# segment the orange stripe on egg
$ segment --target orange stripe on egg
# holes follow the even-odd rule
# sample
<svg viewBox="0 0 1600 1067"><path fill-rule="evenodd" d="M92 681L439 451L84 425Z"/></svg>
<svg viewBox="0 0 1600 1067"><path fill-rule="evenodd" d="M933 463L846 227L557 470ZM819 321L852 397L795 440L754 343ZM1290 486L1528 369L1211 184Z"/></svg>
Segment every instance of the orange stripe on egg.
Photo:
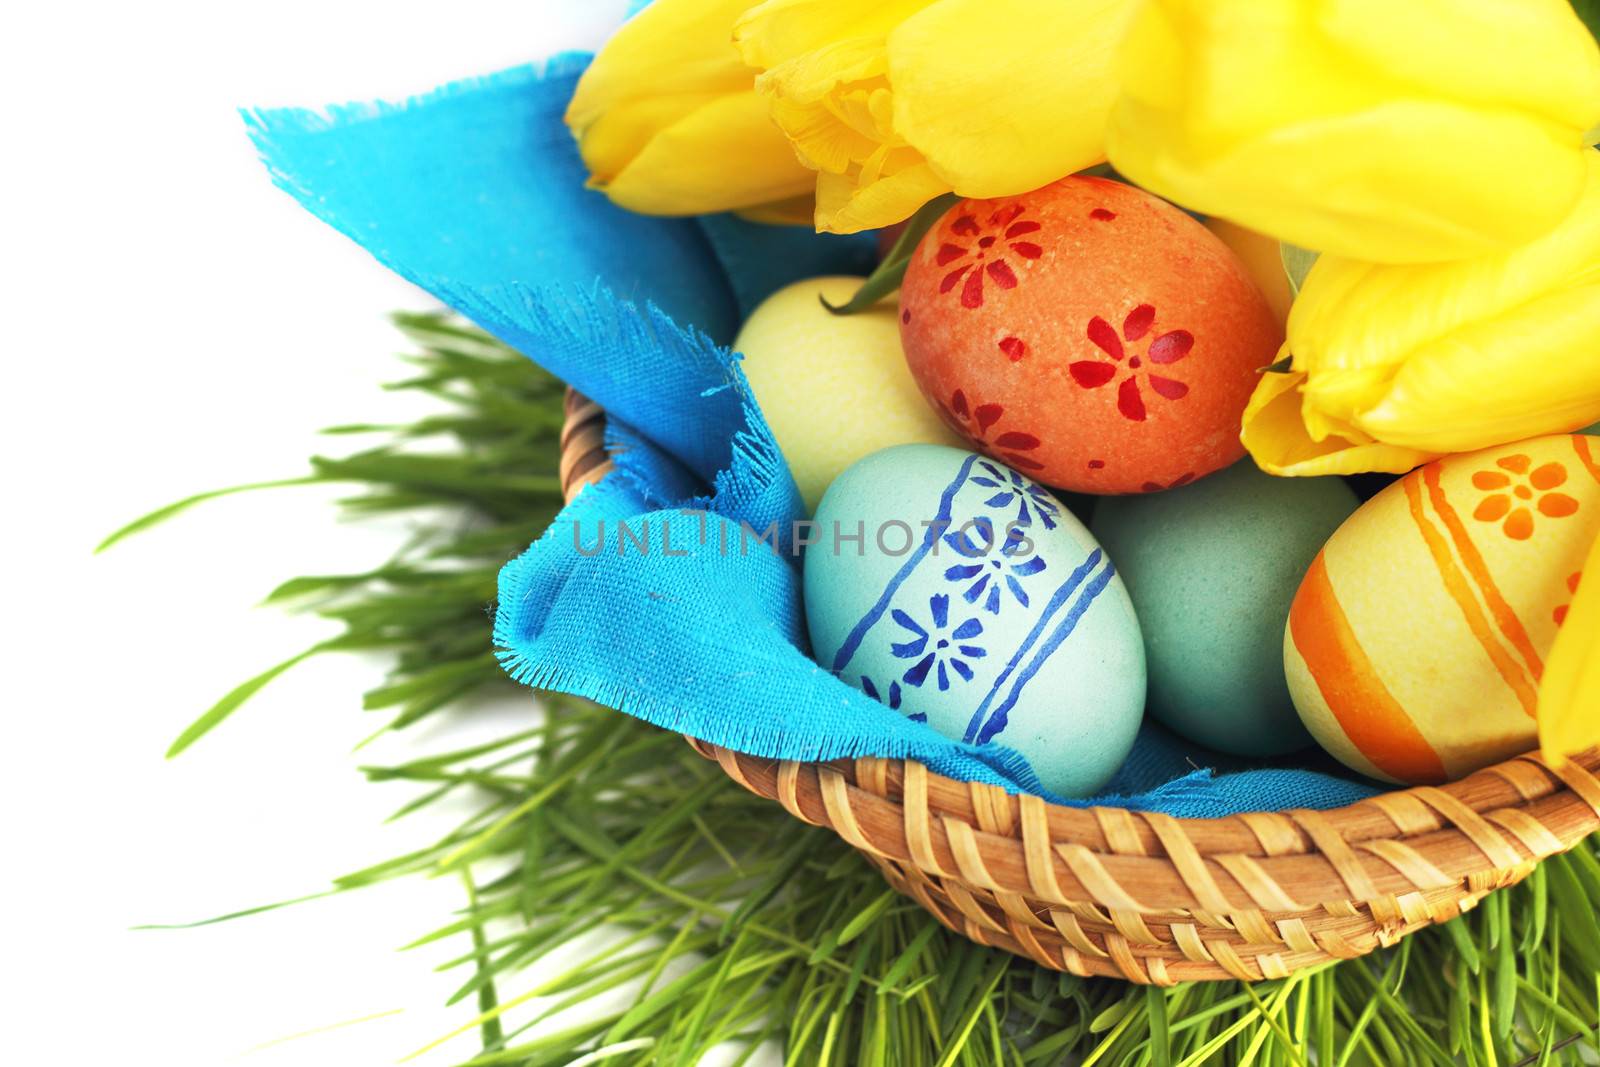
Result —
<svg viewBox="0 0 1600 1067"><path fill-rule="evenodd" d="M1575 450L1581 461L1596 481L1600 484L1600 463L1596 462L1591 450L1589 438L1582 434L1575 434L1571 436Z"/></svg>
<svg viewBox="0 0 1600 1067"><path fill-rule="evenodd" d="M1292 640L1340 727L1359 752L1384 774L1409 783L1443 783L1448 777L1441 758L1379 676L1349 622L1328 575L1324 554L1318 553L1292 605L1289 622Z"/></svg>
<svg viewBox="0 0 1600 1067"><path fill-rule="evenodd" d="M1537 687L1524 669L1501 644L1484 614L1466 577L1457 566L1446 540L1434 526L1424 510L1421 487L1425 480L1432 503L1452 535L1489 602L1493 605L1502 630L1507 629L1501 607L1521 634L1521 625L1499 594L1475 548L1466 539L1466 533L1439 486L1437 465L1432 465L1408 476L1403 481L1411 513L1450 596L1455 600L1472 632L1505 682L1531 718L1537 713Z"/></svg>
<svg viewBox="0 0 1600 1067"><path fill-rule="evenodd" d="M1489 571L1482 555L1470 538L1454 507L1449 502L1440 482L1440 468L1436 463L1424 468L1424 479L1429 491L1429 499L1450 534L1458 552L1488 605L1500 630L1522 657L1531 675L1530 687L1542 677L1543 669L1542 659L1529 637L1520 619L1502 594Z"/></svg>

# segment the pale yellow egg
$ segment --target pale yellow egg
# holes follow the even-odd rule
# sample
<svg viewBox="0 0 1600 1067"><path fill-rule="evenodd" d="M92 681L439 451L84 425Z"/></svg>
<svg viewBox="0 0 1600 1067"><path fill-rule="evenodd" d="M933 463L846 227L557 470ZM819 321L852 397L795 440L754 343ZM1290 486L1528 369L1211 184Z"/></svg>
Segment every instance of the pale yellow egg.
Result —
<svg viewBox="0 0 1600 1067"><path fill-rule="evenodd" d="M835 315L822 306L819 297L837 306L852 298L863 278L831 276L802 280L779 291L755 308L733 345L743 356L742 368L796 480L808 514L813 513L827 487L838 474L868 454L897 444L961 444L919 393L902 353L896 305L891 298L857 315Z"/></svg>
<svg viewBox="0 0 1600 1067"><path fill-rule="evenodd" d="M1330 539L1298 590L1285 636L1285 665L1291 693L1306 727L1335 757L1365 774L1409 784L1447 781L1535 748L1537 692L1547 658L1579 581L1590 546L1600 532L1600 445L1587 436L1559 434L1446 458L1414 471L1367 502Z"/></svg>

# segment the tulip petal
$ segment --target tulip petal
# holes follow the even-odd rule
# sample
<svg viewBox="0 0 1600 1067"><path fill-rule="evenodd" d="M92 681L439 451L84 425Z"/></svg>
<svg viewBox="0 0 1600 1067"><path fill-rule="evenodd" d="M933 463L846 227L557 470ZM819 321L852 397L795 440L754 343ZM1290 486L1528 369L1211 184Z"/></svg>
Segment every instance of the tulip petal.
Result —
<svg viewBox="0 0 1600 1067"><path fill-rule="evenodd" d="M1579 584L1548 659L1539 694L1538 719L1541 744L1545 758L1558 766L1569 756L1600 743L1600 539L1596 541L1583 570L1585 577Z"/></svg>
<svg viewBox="0 0 1600 1067"><path fill-rule="evenodd" d="M1034 0L767 0L739 16L732 34L746 63L761 70L756 86L771 102L772 114L806 164L818 170L816 226L823 230L845 233L888 225L906 218L930 198L952 191L984 198L1028 191L1103 159L1104 121L1115 92L1111 75L1117 44L1137 0L1078 0L1044 5ZM1024 241L1011 247L1023 259L1042 256L1042 246ZM1005 287L1005 276L990 274L995 284Z"/></svg>
<svg viewBox="0 0 1600 1067"><path fill-rule="evenodd" d="M586 119L581 127L574 122L574 110L569 106L568 121L579 138L580 153L591 174L591 184L601 188L612 181L649 143L657 133L691 114L698 108L727 95L724 91L705 91L687 91L666 96L616 100Z"/></svg>
<svg viewBox="0 0 1600 1067"><path fill-rule="evenodd" d="M1571 432L1600 419L1600 360L1592 351L1600 332L1600 280L1590 284L1554 293L1497 318L1463 327L1432 344L1417 348L1399 371L1381 400L1358 419L1362 429L1382 440L1438 452L1466 451L1553 432Z"/></svg>
<svg viewBox="0 0 1600 1067"><path fill-rule="evenodd" d="M1530 240L1554 226L1571 207L1583 184L1583 152L1563 130L1510 113L1487 113L1443 101L1395 101L1352 115L1310 119L1222 148L1187 148L1174 120L1125 101L1114 114L1108 136L1112 163L1129 178L1192 209L1219 216L1307 248L1385 264L1433 262L1491 254Z"/></svg>
<svg viewBox="0 0 1600 1067"><path fill-rule="evenodd" d="M1274 475L1304 477L1377 471L1401 474L1438 457L1433 454L1380 443L1357 436L1330 435L1320 440L1313 439L1305 425L1302 392L1307 376L1302 372L1264 374L1243 416L1241 439L1261 469Z"/></svg>
<svg viewBox="0 0 1600 1067"><path fill-rule="evenodd" d="M929 200L951 190L927 166L925 159L894 132L892 96L887 78L886 36L893 28L935 0L889 0L871 5L829 0L769 0L741 14L732 32L744 60L763 71L756 82L759 92L769 101L772 117L794 145L800 160L817 171L815 227L822 231L844 233L882 227L907 218Z"/></svg>
<svg viewBox="0 0 1600 1067"><path fill-rule="evenodd" d="M1581 130L1600 119L1600 51L1578 19L1569 0L1435 0L1338 0L1325 6L1317 27L1331 39L1380 70L1401 71L1438 92L1491 107L1507 106L1546 116L1553 122ZM1494 63L1462 63L1462 56L1494 56Z"/></svg>
<svg viewBox="0 0 1600 1067"><path fill-rule="evenodd" d="M753 92L721 96L656 133L627 166L602 188L613 201L625 208L647 214L689 215L750 208L803 196L814 186L816 174L800 164L782 132L771 122L765 102Z"/></svg>
<svg viewBox="0 0 1600 1067"><path fill-rule="evenodd" d="M952 190L926 163L917 163L893 174L887 174L864 186L849 177L822 172L816 175L816 201L815 226L820 232L851 233L874 228L907 218L926 203Z"/></svg>
<svg viewBox="0 0 1600 1067"><path fill-rule="evenodd" d="M1050 4L1029 0L941 0L900 23L889 35L889 77L894 90L894 129L926 157L933 170L963 196L991 198L1030 191L1104 159L1104 126L1117 90L1113 74L1120 42L1137 4L1132 0L1062 0Z"/></svg>
<svg viewBox="0 0 1600 1067"><path fill-rule="evenodd" d="M1583 186L1582 132L1600 116L1600 51L1564 0L1508 4L1482 0L1325 0L1312 4L1275 0L1153 0L1135 21L1122 56L1123 92L1112 112L1107 140L1111 160L1125 175L1193 209L1223 217L1305 247L1375 262L1416 263L1482 255L1533 240L1567 213Z"/></svg>
<svg viewBox="0 0 1600 1067"><path fill-rule="evenodd" d="M649 214L684 215L753 208L806 195L815 181L769 118L765 103L754 93L755 72L745 65L730 37L731 28L749 0L656 0L616 31L579 80L565 115L595 186L625 208Z"/></svg>
<svg viewBox="0 0 1600 1067"><path fill-rule="evenodd" d="M875 0L871 4L846 0L771 0L753 5L747 0L730 4L735 9L725 25L732 27L732 37L748 66L766 70L852 38L884 38L898 25L936 0Z"/></svg>
<svg viewBox="0 0 1600 1067"><path fill-rule="evenodd" d="M620 104L651 100L668 104L689 93L679 104L678 118L697 107L700 97L747 90L753 86L754 74L743 61L730 39L730 27L749 5L747 0L656 0L617 29L581 77L568 106L566 121L580 137L589 125Z"/></svg>
<svg viewBox="0 0 1600 1067"><path fill-rule="evenodd" d="M877 153L882 146L876 131L867 123L851 124L841 120L841 104L848 103L847 94L838 94L832 99L824 97L808 99L779 95L784 92L784 80L764 75L757 82L758 89L767 101L771 117L793 146L794 151L805 165L812 169L835 174L846 174L855 165Z"/></svg>

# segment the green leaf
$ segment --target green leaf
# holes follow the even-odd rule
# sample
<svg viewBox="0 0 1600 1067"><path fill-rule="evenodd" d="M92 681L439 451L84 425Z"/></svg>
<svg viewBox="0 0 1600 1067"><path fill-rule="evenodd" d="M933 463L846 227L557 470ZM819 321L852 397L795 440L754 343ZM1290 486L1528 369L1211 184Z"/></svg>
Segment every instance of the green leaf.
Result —
<svg viewBox="0 0 1600 1067"><path fill-rule="evenodd" d="M1298 296L1307 276L1321 253L1304 249L1286 242L1280 242L1280 255L1289 283L1293 295Z"/></svg>
<svg viewBox="0 0 1600 1067"><path fill-rule="evenodd" d="M1476 974L1481 966L1480 956L1472 933L1466 920L1459 917L1443 925L1442 929L1451 940L1459 957L1470 972Z"/></svg>
<svg viewBox="0 0 1600 1067"><path fill-rule="evenodd" d="M166 753L166 758L174 758L226 719L254 695L276 678L298 664L325 649L325 645L318 645L307 649L262 672L231 690L185 729L172 743Z"/></svg>
<svg viewBox="0 0 1600 1067"><path fill-rule="evenodd" d="M867 309L898 289L915 250L921 239L944 215L961 198L952 193L938 197L924 205L907 222L904 229L884 259L848 302L842 305L832 305L819 296L824 307L834 314L843 315L855 314Z"/></svg>
<svg viewBox="0 0 1600 1067"><path fill-rule="evenodd" d="M488 946L482 922L476 921L469 927L474 956L478 969L478 1008L480 1012L482 1049L486 1053L493 1052L504 1044L504 1036L502 1022L498 1013L498 1001ZM470 871L465 869L460 873L468 899L468 914L475 919L479 913L479 896Z"/></svg>
<svg viewBox="0 0 1600 1067"><path fill-rule="evenodd" d="M152 528L201 503L230 495L264 489L316 484L326 480L317 474L301 477L251 483L198 493L157 509L140 517L120 528L105 538L95 549L96 553L104 551L120 541L132 535Z"/></svg>
<svg viewBox="0 0 1600 1067"><path fill-rule="evenodd" d="M841 946L849 944L871 927L874 922L887 910L903 899L892 890L886 890L883 894L849 920L840 931L837 938L837 944Z"/></svg>
<svg viewBox="0 0 1600 1067"><path fill-rule="evenodd" d="M1500 910L1502 921L1496 952L1494 975L1494 993L1493 1008L1495 1037L1503 1045L1508 1042L1512 1034L1516 1016L1518 971L1515 946L1510 931L1511 915L1509 894L1498 894L1498 901L1492 901Z"/></svg>
<svg viewBox="0 0 1600 1067"><path fill-rule="evenodd" d="M1171 1051L1168 1016L1168 995L1164 990L1152 986L1147 988L1146 995L1147 1009L1150 1025L1150 1050L1154 1067L1171 1067Z"/></svg>
<svg viewBox="0 0 1600 1067"><path fill-rule="evenodd" d="M148 923L135 925L130 929L142 931L173 930L189 930L255 916L299 904L328 897L346 891L348 887L336 886L335 888L280 901L245 908L224 914L182 923Z"/></svg>

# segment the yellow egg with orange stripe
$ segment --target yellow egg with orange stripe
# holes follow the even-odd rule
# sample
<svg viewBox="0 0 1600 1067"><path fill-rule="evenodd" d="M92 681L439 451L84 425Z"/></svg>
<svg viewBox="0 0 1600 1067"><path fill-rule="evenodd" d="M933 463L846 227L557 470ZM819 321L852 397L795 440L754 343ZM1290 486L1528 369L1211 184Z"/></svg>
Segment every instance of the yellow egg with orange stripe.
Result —
<svg viewBox="0 0 1600 1067"><path fill-rule="evenodd" d="M1600 439L1561 434L1444 458L1409 474L1364 504L1333 536L1312 565L1295 598L1285 634L1285 666L1292 698L1309 731L1338 760L1367 776L1413 784L1445 782L1536 747L1537 690L1547 657L1600 527Z"/></svg>

